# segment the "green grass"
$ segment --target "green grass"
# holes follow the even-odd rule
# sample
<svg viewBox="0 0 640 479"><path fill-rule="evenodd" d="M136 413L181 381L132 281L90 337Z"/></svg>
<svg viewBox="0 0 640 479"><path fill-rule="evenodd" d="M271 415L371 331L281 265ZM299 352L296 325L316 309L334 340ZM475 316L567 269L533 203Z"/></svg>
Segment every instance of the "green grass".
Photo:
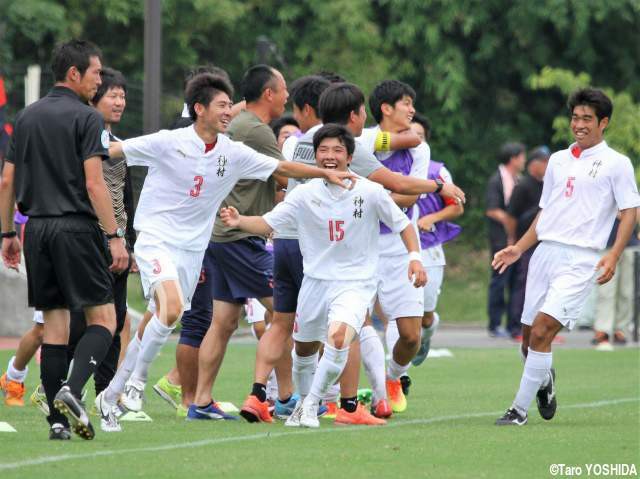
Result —
<svg viewBox="0 0 640 479"><path fill-rule="evenodd" d="M254 426L243 421L190 423L174 418L173 411L148 388L149 399L145 409L154 419L154 423L125 423L121 434L98 433L95 441L83 441L76 437L68 443L49 443L44 418L32 405L22 409L0 407L0 419L14 425L18 434L0 433L0 474L5 478L88 477L92 478L143 477L185 477L328 478L337 477L532 478L549 477L549 464L630 463L640 466L640 417L639 350L628 348L607 355L590 350L558 350L553 357L558 372L559 410L554 421L544 422L533 407L528 426L499 428L492 423L510 403L518 385L522 367L514 350L454 349L455 358L433 359L410 372L414 381L407 412L394 417L386 428L340 428L323 419L320 430L291 430L280 424ZM228 351L215 392L218 399L241 403L252 382L253 345L232 345ZM173 364L173 346L167 346L153 366L150 378L153 382ZM59 457L55 462L3 470L1 465L51 456ZM34 389L39 372L34 364L28 378L28 392ZM595 406L593 402L626 399L625 403ZM11 352L0 352L0 364L5 364Z"/></svg>

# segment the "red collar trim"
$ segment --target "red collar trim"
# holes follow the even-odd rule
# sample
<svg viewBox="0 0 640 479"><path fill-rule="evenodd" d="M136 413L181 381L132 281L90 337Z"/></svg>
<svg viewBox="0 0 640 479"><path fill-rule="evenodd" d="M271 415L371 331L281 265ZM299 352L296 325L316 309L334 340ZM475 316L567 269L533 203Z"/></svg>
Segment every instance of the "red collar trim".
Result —
<svg viewBox="0 0 640 479"><path fill-rule="evenodd" d="M571 149L571 153L575 158L579 158L581 154L582 150L581 149L578 145L574 145Z"/></svg>

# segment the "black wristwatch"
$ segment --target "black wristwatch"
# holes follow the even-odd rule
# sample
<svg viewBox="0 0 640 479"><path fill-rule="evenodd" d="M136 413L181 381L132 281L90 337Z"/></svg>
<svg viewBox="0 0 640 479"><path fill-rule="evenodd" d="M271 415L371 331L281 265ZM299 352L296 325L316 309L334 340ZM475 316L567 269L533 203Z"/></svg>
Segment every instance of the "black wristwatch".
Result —
<svg viewBox="0 0 640 479"><path fill-rule="evenodd" d="M15 231L3 232L5 233L0 233L0 237L4 239L5 238L12 238L17 236L17 232L14 230Z"/></svg>
<svg viewBox="0 0 640 479"><path fill-rule="evenodd" d="M109 240L116 238L124 238L125 234L125 233L124 229L120 228L117 228L115 232L111 234L106 234L106 238Z"/></svg>
<svg viewBox="0 0 640 479"><path fill-rule="evenodd" d="M444 183L441 179L437 178L434 180L437 186L437 188L435 191L435 193L440 193L444 186Z"/></svg>

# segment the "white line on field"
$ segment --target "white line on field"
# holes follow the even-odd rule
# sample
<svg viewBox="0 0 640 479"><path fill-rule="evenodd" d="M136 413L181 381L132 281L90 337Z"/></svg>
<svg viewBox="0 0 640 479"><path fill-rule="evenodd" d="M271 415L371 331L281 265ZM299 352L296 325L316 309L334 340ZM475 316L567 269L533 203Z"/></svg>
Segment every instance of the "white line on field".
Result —
<svg viewBox="0 0 640 479"><path fill-rule="evenodd" d="M440 422L491 416L497 416L505 411L493 411L485 412L443 416L428 418L390 422L386 427L374 428L364 426L337 428L305 429L298 429L280 432L269 432L249 435L226 437L214 439L206 439L197 441L127 449L97 451L85 454L68 454L53 456L48 456L22 461L0 464L0 470L7 470L77 459L86 459L127 454L163 451L207 446L227 443L269 439L302 434L339 433L377 430L384 431L384 429L414 425L422 425ZM575 404L560 407L560 409L592 408L603 407L618 404L640 401L640 397L634 397Z"/></svg>

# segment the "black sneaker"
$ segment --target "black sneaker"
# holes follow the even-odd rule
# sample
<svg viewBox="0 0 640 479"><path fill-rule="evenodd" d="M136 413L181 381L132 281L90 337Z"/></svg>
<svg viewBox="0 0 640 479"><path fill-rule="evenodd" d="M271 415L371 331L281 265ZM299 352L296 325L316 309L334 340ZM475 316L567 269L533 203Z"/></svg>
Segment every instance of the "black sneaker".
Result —
<svg viewBox="0 0 640 479"><path fill-rule="evenodd" d="M49 438L51 440L70 440L71 434L69 427L64 425L60 423L55 423L50 427Z"/></svg>
<svg viewBox="0 0 640 479"><path fill-rule="evenodd" d="M408 396L409 394L410 387L412 384L411 378L407 375L405 375L400 377L400 379L402 390L405 396Z"/></svg>
<svg viewBox="0 0 640 479"><path fill-rule="evenodd" d="M527 425L527 415L522 416L515 408L509 408L503 416L496 420L495 424L499 426L511 425L522 426Z"/></svg>
<svg viewBox="0 0 640 479"><path fill-rule="evenodd" d="M536 399L538 410L542 418L546 420L551 420L554 416L556 412L557 406L555 387L555 369L552 367L550 371L551 375L551 379L547 385L548 386L542 388L537 392Z"/></svg>
<svg viewBox="0 0 640 479"><path fill-rule="evenodd" d="M89 421L89 417L82 402L73 395L68 385L64 385L56 395L54 401L54 407L68 418L75 433L84 439L89 440L93 439L95 435L93 427Z"/></svg>

